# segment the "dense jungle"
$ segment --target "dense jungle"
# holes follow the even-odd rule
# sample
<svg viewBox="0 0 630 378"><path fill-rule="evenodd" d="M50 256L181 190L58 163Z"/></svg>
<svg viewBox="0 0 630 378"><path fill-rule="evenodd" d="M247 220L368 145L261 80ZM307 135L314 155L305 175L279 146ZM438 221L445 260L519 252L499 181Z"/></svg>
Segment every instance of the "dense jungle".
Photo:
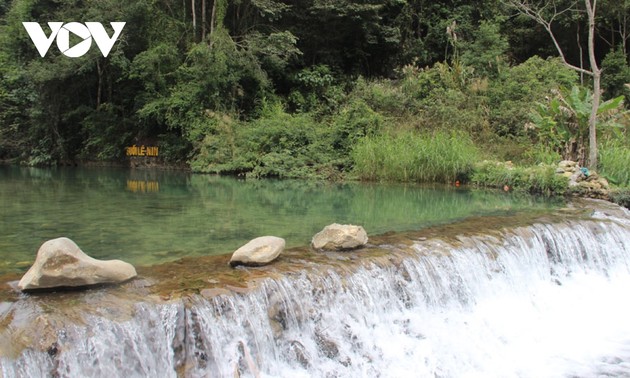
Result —
<svg viewBox="0 0 630 378"><path fill-rule="evenodd" d="M126 146L156 146L161 164L183 164L196 172L287 178L350 179L427 182L471 182L499 187L506 183L536 191L561 191L566 184L554 179L552 165L566 158L602 173L614 187L630 186L630 151L627 104L630 79L628 44L630 33L630 1L550 1L485 0L481 1L265 0L133 0L0 0L0 161L35 166L127 161ZM80 58L67 58L54 45L41 58L21 22L38 22L49 36L48 21L102 22L111 36L110 21L127 22L107 58L96 47ZM509 173L505 164L488 165L487 161L508 162Z"/></svg>

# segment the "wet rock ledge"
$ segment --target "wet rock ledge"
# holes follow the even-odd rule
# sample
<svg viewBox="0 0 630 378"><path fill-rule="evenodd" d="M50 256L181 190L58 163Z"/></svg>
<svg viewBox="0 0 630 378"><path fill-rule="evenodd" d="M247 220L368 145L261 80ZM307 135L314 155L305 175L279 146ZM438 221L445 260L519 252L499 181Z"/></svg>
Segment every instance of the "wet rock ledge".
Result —
<svg viewBox="0 0 630 378"><path fill-rule="evenodd" d="M258 267L229 266L230 255L184 258L177 261L154 266L137 268L137 277L116 285L103 285L80 291L59 291L43 293L21 293L17 288L18 276L1 276L0 303L0 357L16 357L26 348L54 355L58 339L68 325L89 325L88 318L95 316L122 322L141 316L141 308L164 304L179 304L186 310L199 300L211 300L224 295L244 295L259 288L267 280L289 279L293 276L310 275L319 276L334 272L342 276L370 266L399 266L408 258L417 258L418 254L448 254L449 248L465 246L467 236L483 237L500 242L507 232L527 232L527 227L533 224L567 223L594 220L606 222L608 217L623 219L630 228L628 212L614 205L602 201L578 200L563 209L550 212L534 211L511 216L505 216L470 218L458 223L438 226L412 232L392 233L371 237L368 245L347 251L317 251L309 246L284 250L272 264Z"/></svg>
<svg viewBox="0 0 630 378"><path fill-rule="evenodd" d="M230 254L198 257L188 257L175 261L157 265L136 267L137 277L133 278L133 267L127 268L126 273L118 277L120 284L112 285L108 281L86 283L94 286L86 291L76 292L62 288L58 291L21 293L18 284L20 276L13 274L0 276L0 302L11 302L32 300L53 302L58 298L75 297L75 300L98 293L110 293L121 297L152 299L162 301L200 293L204 289L216 289L218 293L232 292L241 293L255 288L260 280L305 272L333 269L345 271L369 264L376 260L398 260L418 252L405 247L432 239L437 239L457 244L459 236L485 234L492 235L501 234L504 229L526 226L536 223L550 223L572 219L590 219L594 212L615 214L620 218L628 217L626 210L608 202L597 200L576 199L565 208L550 212L541 210L521 213L513 216L473 217L457 223L431 227L417 231L391 233L370 237L370 243L350 249L316 249L312 246L285 249L270 265L230 267ZM393 252L392 245L397 247Z"/></svg>

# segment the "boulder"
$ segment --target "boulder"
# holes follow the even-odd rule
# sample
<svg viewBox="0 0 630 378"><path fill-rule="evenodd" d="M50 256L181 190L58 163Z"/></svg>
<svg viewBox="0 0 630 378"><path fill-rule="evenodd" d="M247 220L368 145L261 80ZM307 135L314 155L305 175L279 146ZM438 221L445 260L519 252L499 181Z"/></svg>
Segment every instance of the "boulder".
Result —
<svg viewBox="0 0 630 378"><path fill-rule="evenodd" d="M368 241L367 233L362 226L350 225L341 225L336 223L327 226L312 238L312 247L316 249L337 250L354 249L365 245Z"/></svg>
<svg viewBox="0 0 630 378"><path fill-rule="evenodd" d="M567 168L573 168L577 166L577 162L569 160L562 160L558 165L558 167L567 170Z"/></svg>
<svg viewBox="0 0 630 378"><path fill-rule="evenodd" d="M60 287L77 287L108 283L119 283L129 280L137 275L135 268L128 263L118 260L103 261L95 259L87 255L70 239L63 237L47 241L39 248L35 262L18 283L18 288L22 290L45 289Z"/></svg>
<svg viewBox="0 0 630 378"><path fill-rule="evenodd" d="M592 171L591 171L589 175L587 176L586 180L589 181L598 181L600 177L596 172Z"/></svg>
<svg viewBox="0 0 630 378"><path fill-rule="evenodd" d="M587 189L588 190L597 190L602 189L602 187L600 183L596 181L581 181L578 185L583 188Z"/></svg>
<svg viewBox="0 0 630 378"><path fill-rule="evenodd" d="M235 251L232 256L229 263L233 267L238 265L257 266L265 265L276 259L284 249L286 243L284 239L273 236L263 236L252 240Z"/></svg>

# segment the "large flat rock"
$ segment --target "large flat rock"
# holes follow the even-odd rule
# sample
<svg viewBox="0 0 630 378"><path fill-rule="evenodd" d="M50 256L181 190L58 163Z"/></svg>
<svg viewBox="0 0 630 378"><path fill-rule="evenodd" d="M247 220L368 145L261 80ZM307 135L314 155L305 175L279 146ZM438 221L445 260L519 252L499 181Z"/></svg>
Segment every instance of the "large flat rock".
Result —
<svg viewBox="0 0 630 378"><path fill-rule="evenodd" d="M352 225L343 225L336 223L326 226L326 227L312 238L312 245L314 249L335 250L345 250L357 248L365 245L368 241L368 237L366 232L362 226Z"/></svg>
<svg viewBox="0 0 630 378"><path fill-rule="evenodd" d="M263 236L252 240L235 251L230 260L230 265L233 266L241 265L256 266L265 265L276 259L284 249L285 245L285 240L281 238L273 236Z"/></svg>
<svg viewBox="0 0 630 378"><path fill-rule="evenodd" d="M35 262L18 283L18 289L23 290L46 289L60 287L75 287L109 283L120 283L128 280L136 276L136 270L131 264L118 260L110 260L106 261L94 259L86 254L70 239L62 237L47 241L39 248Z"/></svg>

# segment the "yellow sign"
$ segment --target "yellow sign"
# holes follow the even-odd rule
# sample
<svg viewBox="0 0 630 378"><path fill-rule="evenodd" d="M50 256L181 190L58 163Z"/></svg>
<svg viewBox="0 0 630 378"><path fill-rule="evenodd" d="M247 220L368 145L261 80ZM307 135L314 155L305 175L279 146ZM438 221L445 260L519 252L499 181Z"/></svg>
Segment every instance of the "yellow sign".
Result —
<svg viewBox="0 0 630 378"><path fill-rule="evenodd" d="M129 180L128 180L127 181L127 190L134 192L144 193L153 192L159 192L159 183L156 181Z"/></svg>
<svg viewBox="0 0 630 378"><path fill-rule="evenodd" d="M142 156L157 157L158 155L158 147L156 146L143 146L145 145L139 146L134 145L130 147L126 147L126 156Z"/></svg>

